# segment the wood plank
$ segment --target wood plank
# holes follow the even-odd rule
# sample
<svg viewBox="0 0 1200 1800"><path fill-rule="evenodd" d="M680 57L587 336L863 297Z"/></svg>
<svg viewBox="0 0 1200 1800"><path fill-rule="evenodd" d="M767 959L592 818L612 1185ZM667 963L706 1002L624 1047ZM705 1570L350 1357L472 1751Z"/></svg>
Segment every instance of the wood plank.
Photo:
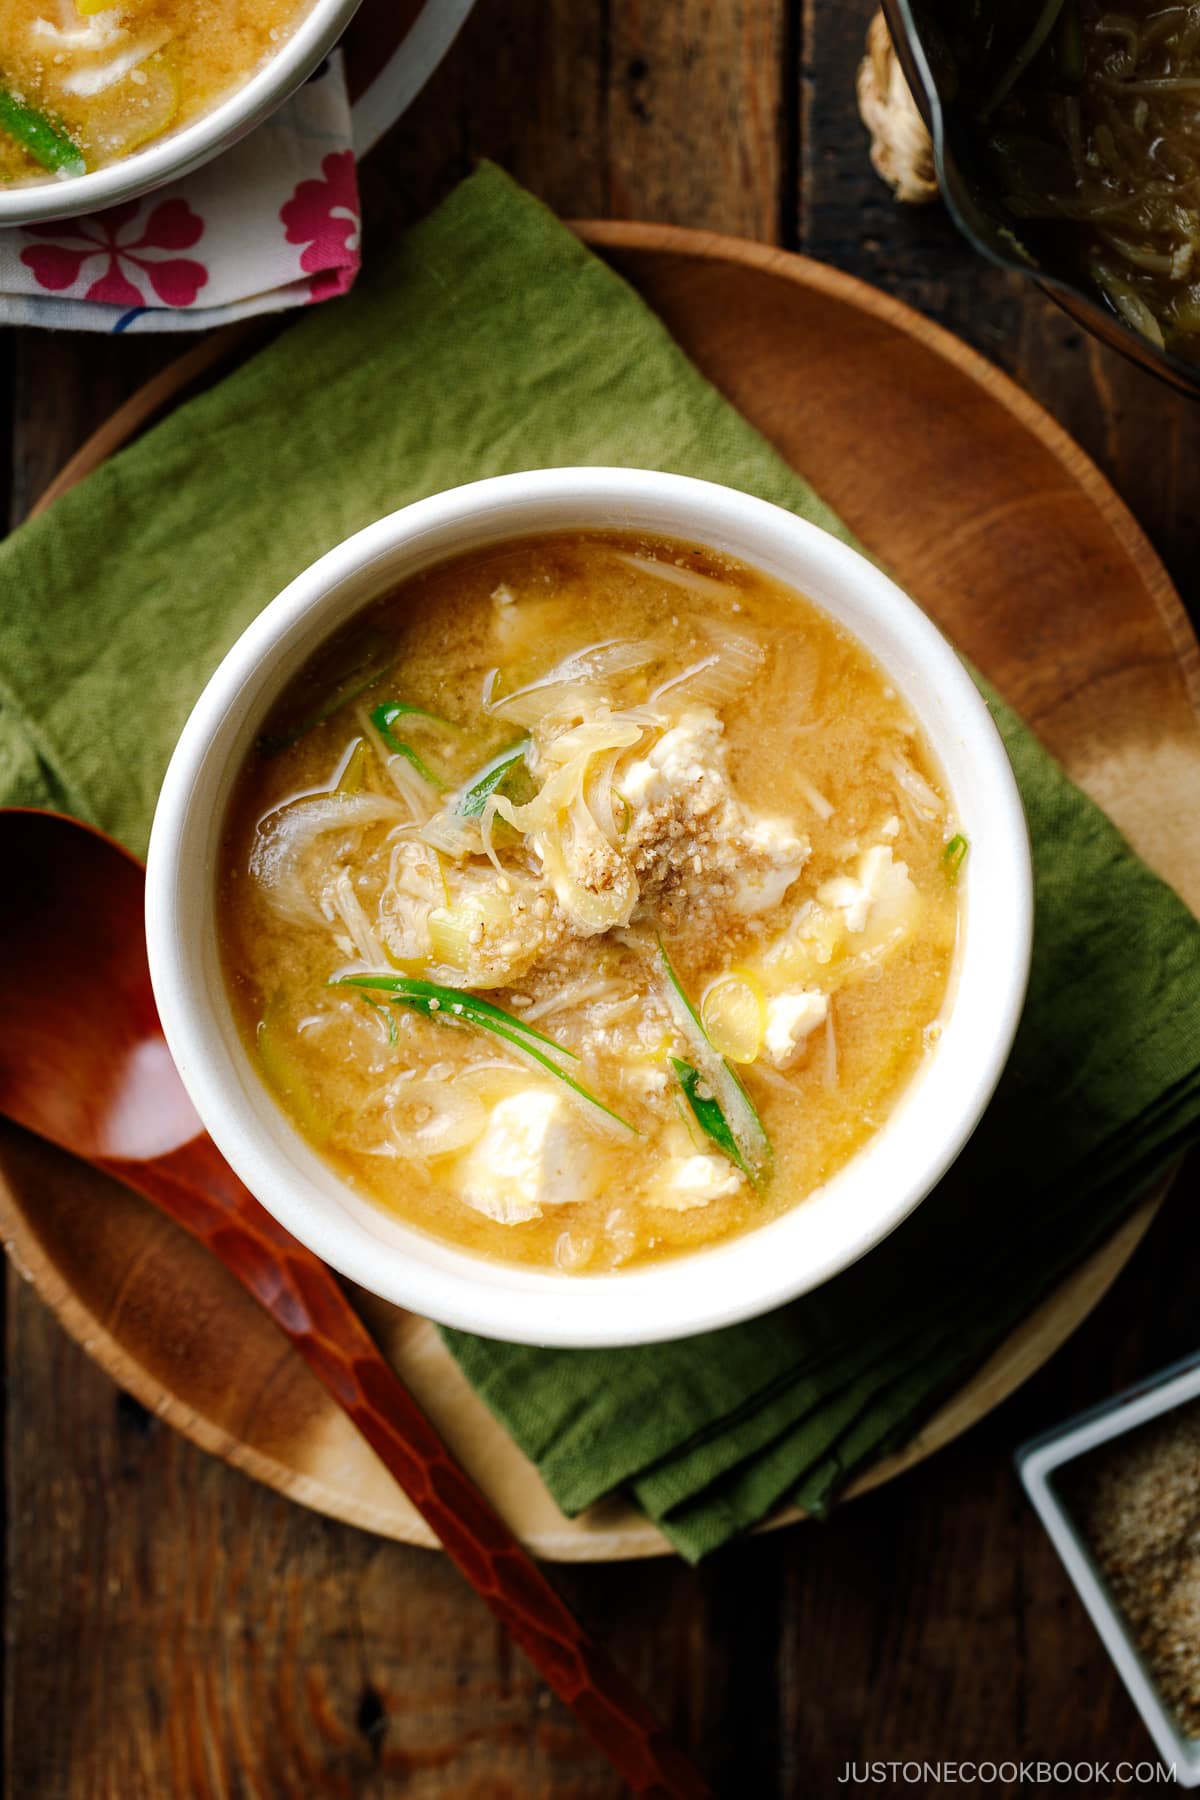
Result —
<svg viewBox="0 0 1200 1800"><path fill-rule="evenodd" d="M177 336L116 338L98 335L25 330L11 335L18 348L14 360L11 406L13 456L10 522L19 523L47 484L81 441L128 395L187 346Z"/></svg>
<svg viewBox="0 0 1200 1800"><path fill-rule="evenodd" d="M403 1778L405 1794L439 1800L472 1792L605 1800L623 1789L440 1556L379 1542L290 1505L199 1453L109 1384L27 1296L19 1296L6 1350L19 1389L10 1436L9 1633L17 1652L10 1681L4 1792L47 1800L134 1800L360 1796L375 1800ZM773 1565L748 1545L696 1575L676 1564L561 1571L563 1589L726 1786L738 1772L754 1775L754 1793L768 1796L776 1759L773 1625L780 1587Z"/></svg>
<svg viewBox="0 0 1200 1800"><path fill-rule="evenodd" d="M783 60L786 37L786 10L782 0L695 0L688 6L643 6L635 0L614 0L607 110L609 149L606 216L702 226L772 242L778 238L780 182L786 143Z"/></svg>
<svg viewBox="0 0 1200 1800"><path fill-rule="evenodd" d="M200 1454L112 1389L36 1308L19 1307L8 1347L11 1369L21 1372L23 1390L10 1443L12 1472L9 1621L15 1647L5 1792L15 1796L209 1800L382 1796L403 1778L405 1792L432 1799L472 1790L524 1791L531 1764L545 1773L529 1790L591 1796L616 1792L605 1766L543 1695L527 1664L499 1642L499 1629L440 1555L378 1544L288 1505Z"/></svg>
<svg viewBox="0 0 1200 1800"><path fill-rule="evenodd" d="M572 6L568 0L516 0L502 7L482 0L431 83L360 173L367 224L367 246L390 242L409 222L427 212L484 156L496 161L554 209L565 214L606 210L608 72L610 35L606 5Z"/></svg>
<svg viewBox="0 0 1200 1800"><path fill-rule="evenodd" d="M564 216L607 216L687 223L774 241L779 233L781 178L789 135L790 84L783 77L788 0L687 0L687 4L647 8L636 0L572 7L555 0L519 0L499 17L473 20L442 71L400 124L383 156L364 172L373 218L388 217L385 231L425 210L483 154L498 162ZM451 81L457 89L454 108L446 106Z"/></svg>

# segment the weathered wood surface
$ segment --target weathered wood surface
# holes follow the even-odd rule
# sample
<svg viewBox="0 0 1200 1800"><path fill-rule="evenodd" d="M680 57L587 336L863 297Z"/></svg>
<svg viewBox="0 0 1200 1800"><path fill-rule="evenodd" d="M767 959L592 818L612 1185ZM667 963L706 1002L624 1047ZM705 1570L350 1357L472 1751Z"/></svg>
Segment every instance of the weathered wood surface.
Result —
<svg viewBox="0 0 1200 1800"><path fill-rule="evenodd" d="M620 1788L439 1556L368 1539L291 1506L190 1447L116 1392L12 1276L5 1317L4 1792L19 1800L469 1800L609 1800ZM737 1547L696 1574L671 1563L560 1570L565 1593L640 1680L724 1793L757 1799L833 1794L845 1763L868 1759L1138 1758L1148 1741L1012 1476L1011 1449L1022 1437L1195 1345L1196 1172L1186 1175L1120 1285L1066 1351L987 1422L923 1468L816 1527ZM871 173L853 106L853 75L871 0L684 0L660 9L625 0L484 0L432 85L366 172L369 221L377 245L447 190L478 153L490 154L563 213L667 220L776 240L850 269L941 319L1018 377L1094 455L1142 521L1186 596L1194 591L1200 531L1195 500L1200 411L1097 347L1033 290L973 259L938 212L899 214ZM172 354L170 344L24 335L3 340L2 389L9 420L0 462L14 522L110 408Z"/></svg>

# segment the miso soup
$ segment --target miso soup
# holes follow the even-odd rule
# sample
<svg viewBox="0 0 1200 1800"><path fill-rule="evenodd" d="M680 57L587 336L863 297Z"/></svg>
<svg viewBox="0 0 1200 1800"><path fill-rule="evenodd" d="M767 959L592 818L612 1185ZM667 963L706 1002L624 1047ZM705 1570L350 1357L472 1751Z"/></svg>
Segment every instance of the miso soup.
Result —
<svg viewBox="0 0 1200 1800"><path fill-rule="evenodd" d="M0 181L11 183L73 176L113 163L204 113L244 83L278 51L309 8L308 0L117 0L0 0Z"/></svg>
<svg viewBox="0 0 1200 1800"><path fill-rule="evenodd" d="M249 1053L292 1122L354 1188L389 1212L472 1251L566 1271L602 1272L694 1249L769 1221L832 1176L882 1123L936 1042L955 952L963 841L936 764L909 709L865 648L811 603L750 569L704 549L615 533L548 535L461 557L414 578L355 618L284 692L241 772L224 830L219 915L229 992Z"/></svg>

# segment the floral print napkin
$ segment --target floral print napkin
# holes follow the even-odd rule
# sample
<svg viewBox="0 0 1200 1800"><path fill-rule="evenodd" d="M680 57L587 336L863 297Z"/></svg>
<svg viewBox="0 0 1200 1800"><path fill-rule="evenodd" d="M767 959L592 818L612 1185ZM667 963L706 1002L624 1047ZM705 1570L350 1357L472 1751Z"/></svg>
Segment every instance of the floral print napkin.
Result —
<svg viewBox="0 0 1200 1800"><path fill-rule="evenodd" d="M273 117L215 161L179 182L90 216L0 230L0 323L116 333L205 329L256 314L312 304L349 291L360 266L360 212L349 100L340 51Z"/></svg>

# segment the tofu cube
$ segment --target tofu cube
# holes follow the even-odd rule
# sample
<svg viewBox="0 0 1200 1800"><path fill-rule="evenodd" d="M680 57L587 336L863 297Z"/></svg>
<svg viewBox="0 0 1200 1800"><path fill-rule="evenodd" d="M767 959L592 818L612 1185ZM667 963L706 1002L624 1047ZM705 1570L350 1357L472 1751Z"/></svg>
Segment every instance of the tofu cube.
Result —
<svg viewBox="0 0 1200 1800"><path fill-rule="evenodd" d="M715 1155L697 1153L687 1156L670 1158L662 1179L647 1197L649 1203L663 1209L682 1212L706 1206L711 1200L731 1194L739 1188L742 1178L727 1161Z"/></svg>
<svg viewBox="0 0 1200 1800"><path fill-rule="evenodd" d="M870 936L875 939L903 927L912 913L917 897L905 863L894 860L890 844L879 844L868 849L859 857L856 876L838 876L824 883L816 893L821 904L841 910L848 933L863 934L870 926Z"/></svg>
<svg viewBox="0 0 1200 1800"><path fill-rule="evenodd" d="M695 800L703 796L706 804L714 807L725 792L723 726L714 713L697 709L684 714L677 724L669 727L644 756L632 762L621 778L621 790L635 810L655 804L675 794L691 794Z"/></svg>
<svg viewBox="0 0 1200 1800"><path fill-rule="evenodd" d="M459 1160L455 1172L455 1187L467 1206L502 1224L516 1224L540 1217L543 1207L561 1205L590 1198L598 1183L598 1149L586 1136L568 1100L551 1091L533 1088L510 1095L495 1105L483 1134Z"/></svg>
<svg viewBox="0 0 1200 1800"><path fill-rule="evenodd" d="M809 852L809 841L797 835L786 820L769 816L748 818L742 832L744 851L736 876L735 907L742 913L753 914L769 910L776 905L801 874Z"/></svg>
<svg viewBox="0 0 1200 1800"><path fill-rule="evenodd" d="M801 1052L804 1041L811 1032L825 1022L829 1007L828 997L819 991L801 990L776 996L768 999L762 1054L776 1069L787 1069L795 1063Z"/></svg>

